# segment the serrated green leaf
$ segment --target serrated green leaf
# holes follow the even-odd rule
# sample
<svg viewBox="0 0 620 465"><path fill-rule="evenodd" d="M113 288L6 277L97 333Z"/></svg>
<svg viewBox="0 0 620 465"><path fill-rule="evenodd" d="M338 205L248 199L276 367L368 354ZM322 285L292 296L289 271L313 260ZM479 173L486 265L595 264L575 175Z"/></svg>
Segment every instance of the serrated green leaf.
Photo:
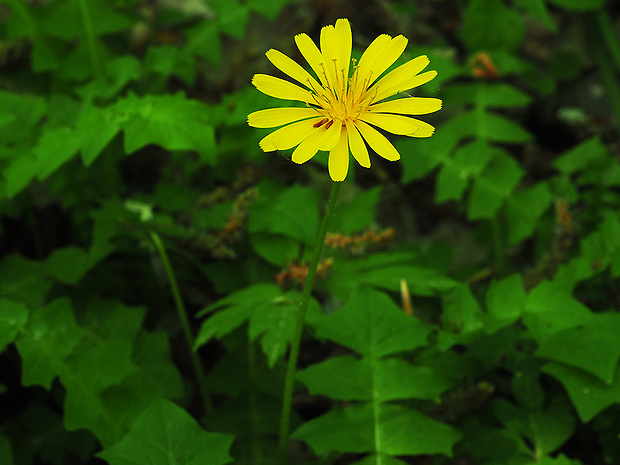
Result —
<svg viewBox="0 0 620 465"><path fill-rule="evenodd" d="M266 18L271 21L275 20L282 9L287 5L295 2L299 0L248 0L246 4L250 10L255 11Z"/></svg>
<svg viewBox="0 0 620 465"><path fill-rule="evenodd" d="M559 170L564 173L572 173L583 170L590 164L608 156L607 148L603 145L599 137L592 137L564 153L554 160L553 165Z"/></svg>
<svg viewBox="0 0 620 465"><path fill-rule="evenodd" d="M239 39L244 37L246 27L250 19L250 11L248 5L242 4L237 0L210 0L209 7L213 9L217 18L218 29L223 33Z"/></svg>
<svg viewBox="0 0 620 465"><path fill-rule="evenodd" d="M33 152L36 157L37 171L37 178L43 180L53 173L65 163L75 156L80 146L80 141L73 129L66 126L61 126L52 129L48 129L44 131L36 146L34 147Z"/></svg>
<svg viewBox="0 0 620 465"><path fill-rule="evenodd" d="M543 24L546 28L555 33L558 31L557 26L554 21L550 14L546 4L543 0L515 0L515 5L519 7L524 9Z"/></svg>
<svg viewBox="0 0 620 465"><path fill-rule="evenodd" d="M471 54L483 50L492 50L499 49L514 50L521 44L525 31L525 23L519 14L505 5L501 0L474 0L469 2L464 12L461 34Z"/></svg>
<svg viewBox="0 0 620 465"><path fill-rule="evenodd" d="M33 154L29 153L29 149L21 148L13 148L7 149L14 153L14 157L7 167L3 170L2 175L6 182L6 194L8 198L12 198L29 184L34 178L37 172L37 168L36 159Z"/></svg>
<svg viewBox="0 0 620 465"><path fill-rule="evenodd" d="M142 76L141 62L136 58L129 55L115 57L106 61L104 65L105 72L105 76L99 77L76 89L76 93L81 96L84 101L89 102L96 98L105 99L110 99L117 95L128 83L138 80Z"/></svg>
<svg viewBox="0 0 620 465"><path fill-rule="evenodd" d="M592 321L593 315L588 308L573 298L570 294L570 289L566 289L559 285L545 281L530 292L527 301L523 321L540 345L544 344L556 333L565 329L587 324Z"/></svg>
<svg viewBox="0 0 620 465"><path fill-rule="evenodd" d="M553 201L553 195L547 183L538 183L533 186L516 192L506 198L506 208L508 223L508 242L512 245L517 243L533 234L540 218L549 208Z"/></svg>
<svg viewBox="0 0 620 465"><path fill-rule="evenodd" d="M23 302L4 298L0 298L0 353L3 351L6 345L12 343L17 335L22 331L28 319L29 313L28 306Z"/></svg>
<svg viewBox="0 0 620 465"><path fill-rule="evenodd" d="M439 137L435 137L419 139L406 137L397 139L395 145L399 152L403 155L400 162L403 168L403 172L401 182L405 184L425 176L449 157L449 155L457 144L459 139L458 134L450 128L450 119L447 123L448 127L444 125L437 129L437 135L442 135Z"/></svg>
<svg viewBox="0 0 620 465"><path fill-rule="evenodd" d="M494 156L495 150L485 142L481 140L476 140L459 148L452 157L446 160L437 178L436 199L437 202L442 202L453 199L459 200L462 194L472 179L478 176L485 168L490 159Z"/></svg>
<svg viewBox="0 0 620 465"><path fill-rule="evenodd" d="M524 173L523 169L508 155L503 151L497 150L494 157L487 166L483 174L477 178L471 191L468 201L468 218L472 219L492 218L505 200L520 181Z"/></svg>
<svg viewBox="0 0 620 465"><path fill-rule="evenodd" d="M108 387L119 384L123 379L134 371L130 358L132 349L131 341L106 341L98 345L82 347L65 360L61 377L61 381L66 389L64 423L66 429L70 431L85 428L91 430L103 444L109 444L120 439L125 432L119 418L111 416L109 412L105 410L102 399L102 392Z"/></svg>
<svg viewBox="0 0 620 465"><path fill-rule="evenodd" d="M506 83L491 83L480 81L472 83L458 83L448 86L442 93L441 98L446 102L461 104L471 104L483 108L507 108L524 106L531 102L531 96Z"/></svg>
<svg viewBox="0 0 620 465"><path fill-rule="evenodd" d="M524 436L530 440L534 447L533 455L537 457L544 456L553 452L561 446L573 434L576 421L571 407L565 397L555 397L547 409L531 412L521 410L505 399L497 399L494 403L494 411L500 421L508 428Z"/></svg>
<svg viewBox="0 0 620 465"><path fill-rule="evenodd" d="M271 264L283 267L292 262L299 256L300 245L299 241L290 237L279 234L273 234L265 232L254 232L250 237L250 243L255 252L261 257Z"/></svg>
<svg viewBox="0 0 620 465"><path fill-rule="evenodd" d="M0 275L2 278L0 281L0 293L2 296L26 303L29 307L34 308L40 307L53 284L53 281L44 275L40 262L29 260L17 254L13 254L5 257L0 263Z"/></svg>
<svg viewBox="0 0 620 465"><path fill-rule="evenodd" d="M195 150L204 162L214 165L216 156L213 128L207 122L209 110L204 103L198 101L187 99L183 93L178 93L173 95L136 97L133 93L116 104L116 111L124 114L126 119L120 123L125 134L124 143L126 153L131 153L150 144L156 144L170 150Z"/></svg>
<svg viewBox="0 0 620 465"><path fill-rule="evenodd" d="M310 394L322 395L341 400L360 400L382 402L412 398L439 401L439 396L452 385L436 371L426 367L413 366L401 359L395 358L376 360L370 358L356 359L352 357L337 357L312 365L298 373L297 378L309 388Z"/></svg>
<svg viewBox="0 0 620 465"><path fill-rule="evenodd" d="M620 403L620 371L617 367L612 385L606 384L596 377L582 370L563 364L553 362L543 366L542 371L554 377L562 383L570 396L571 400L577 411L582 422L587 423L599 413L608 406Z"/></svg>
<svg viewBox="0 0 620 465"><path fill-rule="evenodd" d="M589 322L581 325L556 332L540 345L536 355L579 368L597 377L607 384L612 384L620 356L620 340L617 336L620 332L620 314L593 314Z"/></svg>
<svg viewBox="0 0 620 465"><path fill-rule="evenodd" d="M376 208L383 190L382 186L377 186L361 192L347 202L339 202L335 212L330 222L329 232L338 232L346 234L352 234L360 231L368 227L373 221L376 215Z"/></svg>
<svg viewBox="0 0 620 465"><path fill-rule="evenodd" d="M312 323L317 332L317 336L326 338L355 350L365 357L379 358L391 354L413 349L427 344L427 337L430 331L430 327L419 320L405 314L387 295L367 287L360 287L351 297L347 304L335 312L318 319Z"/></svg>
<svg viewBox="0 0 620 465"><path fill-rule="evenodd" d="M458 343L469 340L472 336L483 328L483 319L484 315L477 300L473 295L469 287L462 285L457 287L451 292L445 295L443 302L443 309L442 320L444 329L439 333L438 344L439 350L443 351Z"/></svg>
<svg viewBox="0 0 620 465"><path fill-rule="evenodd" d="M71 304L68 298L60 298L43 307L33 310L26 326L16 341L17 348L21 356L23 368L22 377L22 383L27 386L38 384L49 390L54 378L63 373L65 358L70 355L82 338L85 332L76 323Z"/></svg>
<svg viewBox="0 0 620 465"><path fill-rule="evenodd" d="M169 401L162 400L153 403L138 419L126 437L118 443L105 449L97 455L105 460L111 465L142 465L146 464L171 465L222 465L228 463L232 460L228 453L233 439L231 435L205 432L187 412Z"/></svg>
<svg viewBox="0 0 620 465"><path fill-rule="evenodd" d="M485 332L491 334L502 328L506 327L518 320L521 316L525 307L526 301L526 295L520 274L514 274L499 281L492 281L487 291L486 296L487 313L484 317L484 323Z"/></svg>
<svg viewBox="0 0 620 465"><path fill-rule="evenodd" d="M331 451L359 453L370 452L389 455L452 454L451 448L460 437L460 433L448 426L430 419L418 412L399 405L382 404L374 406L370 403L359 405L352 405L342 409L334 409L327 414L305 423L293 433L292 438L305 440L319 456ZM325 434L336 430L339 434Z"/></svg>

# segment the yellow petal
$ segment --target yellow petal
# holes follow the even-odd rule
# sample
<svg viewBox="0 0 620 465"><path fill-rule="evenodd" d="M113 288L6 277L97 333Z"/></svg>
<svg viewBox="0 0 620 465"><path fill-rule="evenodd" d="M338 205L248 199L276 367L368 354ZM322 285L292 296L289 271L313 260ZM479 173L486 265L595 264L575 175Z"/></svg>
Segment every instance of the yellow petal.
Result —
<svg viewBox="0 0 620 465"><path fill-rule="evenodd" d="M378 84L377 82L378 90L373 100L378 102L388 97L407 90L423 85L433 79L437 74L435 70L412 76L402 76L402 79L396 82L390 87L385 86L381 88L381 80Z"/></svg>
<svg viewBox="0 0 620 465"><path fill-rule="evenodd" d="M313 108L302 108L291 107L287 108L275 108L256 111L248 115L248 122L249 126L260 128L270 128L280 126L304 119L313 117L322 116Z"/></svg>
<svg viewBox="0 0 620 465"><path fill-rule="evenodd" d="M263 151L287 150L297 145L317 129L312 125L321 120L321 118L317 118L315 119L307 120L296 122L275 131L264 137L259 143L260 146Z"/></svg>
<svg viewBox="0 0 620 465"><path fill-rule="evenodd" d="M342 124L336 119L331 126L325 131L320 143L320 150L328 151L333 149L340 139L340 135Z"/></svg>
<svg viewBox="0 0 620 465"><path fill-rule="evenodd" d="M347 140L347 132L345 128L341 129L340 137L335 147L330 151L328 159L328 168L331 179L335 182L339 182L344 181L348 172L349 160L349 154Z"/></svg>
<svg viewBox="0 0 620 465"><path fill-rule="evenodd" d="M314 132L313 132L299 144L292 154L292 161L296 163L300 164L304 163L309 160L318 152L319 148L319 142L323 135L323 128L316 128Z"/></svg>
<svg viewBox="0 0 620 465"><path fill-rule="evenodd" d="M434 126L431 125L425 122L420 120L414 119L415 123L418 127L417 131L411 134L406 135L409 136L419 138L423 138L432 136L435 130Z"/></svg>
<svg viewBox="0 0 620 465"><path fill-rule="evenodd" d="M289 76L308 88L317 92L323 90L317 81L302 67L296 62L278 50L271 49L265 53L267 57L276 67Z"/></svg>
<svg viewBox="0 0 620 465"><path fill-rule="evenodd" d="M340 74L339 79L342 79L342 85L346 84L349 74L349 69L351 61L352 39L352 34L349 21L345 18L341 18L336 21L335 28L336 49L337 63L337 70Z"/></svg>
<svg viewBox="0 0 620 465"><path fill-rule="evenodd" d="M288 100L296 100L308 103L313 103L315 102L310 92L290 82L273 76L262 74L255 74L252 80L252 84L261 92L272 97Z"/></svg>
<svg viewBox="0 0 620 465"><path fill-rule="evenodd" d="M381 50L377 50L374 55L374 61L371 65L370 69L365 70L364 74L364 78L369 77L369 81L366 86L367 88L377 79L401 56L405 49L408 42L408 39L401 35L400 35L393 38L388 42L384 44L384 46ZM360 60L360 67L364 66L366 69L369 65L368 65Z"/></svg>
<svg viewBox="0 0 620 465"><path fill-rule="evenodd" d="M354 124L347 120L346 125L349 147L352 154L355 159L362 167L369 168L371 164L367 148L365 143Z"/></svg>
<svg viewBox="0 0 620 465"><path fill-rule="evenodd" d="M392 144L378 131L372 127L357 119L355 125L360 132L362 136L374 151L380 156L388 160L393 161L400 159L400 154Z"/></svg>
<svg viewBox="0 0 620 465"><path fill-rule="evenodd" d="M320 40L320 47L323 58L323 67L327 76L329 87L333 89L338 95L337 75L336 71L338 54L336 48L336 34L335 27L331 25L327 25L321 29Z"/></svg>
<svg viewBox="0 0 620 465"><path fill-rule="evenodd" d="M370 83L363 82L370 79L371 74L375 74L372 68L381 55L383 54L390 43L392 38L386 34L382 34L375 39L366 49L363 53L360 59L357 70L357 76L353 77L357 81L353 83L361 90L364 85L368 88ZM373 80L377 78L375 75Z"/></svg>
<svg viewBox="0 0 620 465"><path fill-rule="evenodd" d="M411 115L419 115L431 113L439 110L442 106L442 100L435 98L411 97L409 98L403 98L386 102L371 105L368 109L369 112L374 112L391 113Z"/></svg>
<svg viewBox="0 0 620 465"><path fill-rule="evenodd" d="M390 72L375 83L368 93L368 97L372 97L374 101L379 101L388 96L396 93L400 91L409 89L413 87L404 88L402 83L414 77L424 69L430 62L427 56L423 55L415 58L400 66ZM390 90L395 87L400 88L400 89L379 98L378 93L383 93L387 90Z"/></svg>
<svg viewBox="0 0 620 465"><path fill-rule="evenodd" d="M295 41L300 52L315 73L318 77L323 86L327 85L325 73L323 66L323 56L316 45L308 35L303 33L295 36Z"/></svg>
<svg viewBox="0 0 620 465"><path fill-rule="evenodd" d="M367 123L371 124L391 133L399 135L411 135L418 130L419 126L416 124L417 120L406 116L380 113L366 113L359 117L359 119Z"/></svg>

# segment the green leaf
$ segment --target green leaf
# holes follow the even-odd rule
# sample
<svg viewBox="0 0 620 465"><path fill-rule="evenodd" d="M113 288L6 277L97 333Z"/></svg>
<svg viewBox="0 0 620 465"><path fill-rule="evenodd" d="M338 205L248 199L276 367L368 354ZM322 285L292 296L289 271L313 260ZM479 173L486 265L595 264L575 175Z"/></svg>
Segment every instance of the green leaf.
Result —
<svg viewBox="0 0 620 465"><path fill-rule="evenodd" d="M282 267L296 260L299 256L300 245L298 241L288 236L284 236L280 234L273 234L265 232L254 232L250 237L250 243L255 252L266 261L274 265Z"/></svg>
<svg viewBox="0 0 620 465"><path fill-rule="evenodd" d="M550 454L563 445L566 440L573 434L576 422L573 411L565 396L554 398L547 409L531 412L521 410L505 399L497 399L494 403L494 411L500 421L508 428L524 436L530 440L534 447L533 455L539 457Z"/></svg>
<svg viewBox="0 0 620 465"><path fill-rule="evenodd" d="M567 390L572 402L576 409L582 422L587 423L599 413L608 406L620 403L620 367L617 367L613 383L609 385L592 375L577 368L553 362L543 366L542 371L551 375L561 382Z"/></svg>
<svg viewBox="0 0 620 465"><path fill-rule="evenodd" d="M547 183L538 183L533 186L516 192L506 198L506 208L508 224L508 240L509 244L513 245L532 235L538 224L539 219L549 208L553 201L553 195Z"/></svg>
<svg viewBox="0 0 620 465"><path fill-rule="evenodd" d="M45 101L42 97L30 96L24 96L14 93L0 91L0 101L2 101L2 107L0 110L0 115L11 117L11 122L0 127L0 139L3 144L10 145L14 144L21 140L30 139L35 131L37 125L40 120L47 113L47 106Z"/></svg>
<svg viewBox="0 0 620 465"><path fill-rule="evenodd" d="M23 302L4 298L0 298L0 354L6 346L14 341L16 337L23 329L28 319L29 313L28 306Z"/></svg>
<svg viewBox="0 0 620 465"><path fill-rule="evenodd" d="M564 153L554 160L553 165L561 172L571 174L580 171L585 170L588 165L598 162L608 157L609 153L606 147L601 141L599 137L592 137Z"/></svg>
<svg viewBox="0 0 620 465"><path fill-rule="evenodd" d="M504 83L492 83L481 81L470 83L456 83L449 86L443 91L441 96L443 101L455 104L471 104L483 108L506 108L526 106L531 102L531 97L527 94L508 84Z"/></svg>
<svg viewBox="0 0 620 465"><path fill-rule="evenodd" d="M129 55L122 55L105 61L105 76L99 77L92 81L78 88L76 92L81 96L84 101L89 102L96 98L105 99L109 99L115 97L128 83L140 79L142 72L140 61L134 57Z"/></svg>
<svg viewBox="0 0 620 465"><path fill-rule="evenodd" d="M363 356L375 359L392 354L413 349L427 344L427 337L430 331L430 327L419 320L405 314L387 295L367 287L361 287L351 297L347 304L335 312L318 319L312 323L317 332L318 337L326 338L355 350Z"/></svg>
<svg viewBox="0 0 620 465"><path fill-rule="evenodd" d="M272 21L276 20L277 16L286 5L293 3L298 2L298 0L249 0L245 3L249 9L255 11L269 20Z"/></svg>
<svg viewBox="0 0 620 465"><path fill-rule="evenodd" d="M335 213L332 218L329 227L329 232L338 232L346 234L352 234L360 231L368 227L375 220L377 205L380 199L383 188L380 185L360 192L348 201L338 202Z"/></svg>
<svg viewBox="0 0 620 465"><path fill-rule="evenodd" d="M437 178L436 199L437 202L442 202L453 199L458 201L472 179L477 177L485 168L497 149L494 149L482 140L476 140L461 147L456 151L452 158L446 160Z"/></svg>
<svg viewBox="0 0 620 465"><path fill-rule="evenodd" d="M443 304L444 309L442 314L443 330L439 333L438 344L438 349L442 351L446 350L455 344L470 340L472 336L483 328L483 314L479 304L468 286L462 285L456 288L445 296Z"/></svg>
<svg viewBox="0 0 620 465"><path fill-rule="evenodd" d="M125 438L117 444L106 448L97 455L105 460L111 465L142 465L146 464L171 465L202 465L207 463L211 465L221 465L231 462L232 458L228 454L233 438L231 435L205 432L195 420L184 410L169 401L157 401L141 415Z"/></svg>
<svg viewBox="0 0 620 465"><path fill-rule="evenodd" d="M360 400L380 402L403 399L423 399L438 402L441 394L451 386L448 380L444 378L435 370L425 367L413 366L401 359L396 358L380 359L372 359L367 357L360 360L348 356L327 359L326 361L312 365L298 373L297 378L308 387L311 395L322 395L341 400Z"/></svg>
<svg viewBox="0 0 620 465"><path fill-rule="evenodd" d="M101 395L106 388L118 384L134 370L130 359L132 347L130 341L107 341L95 346L81 347L67 358L61 374L61 381L66 389L64 423L66 429L70 431L85 428L94 432L103 444L108 444L120 438L124 432L118 418L113 418L104 408Z"/></svg>
<svg viewBox="0 0 620 465"><path fill-rule="evenodd" d="M342 409L333 409L327 414L305 423L293 433L292 438L303 440L309 444L317 455L321 456L331 451L356 453L373 452L381 454L400 455L440 454L451 455L451 448L461 436L457 431L448 426L430 419L418 412L402 406L385 404L375 405L369 403L360 405L352 405ZM339 434L325 434L336 430Z"/></svg>
<svg viewBox="0 0 620 465"><path fill-rule="evenodd" d="M589 322L575 327L567 328L550 336L539 348L536 355L579 368L597 377L608 384L612 384L620 356L620 340L617 336L620 332L620 314L611 314L593 314Z"/></svg>
<svg viewBox="0 0 620 465"><path fill-rule="evenodd" d="M403 168L403 172L401 180L402 184L406 184L414 180L422 178L428 174L445 160L448 159L449 155L457 144L459 138L458 134L445 124L437 128L437 137L419 139L406 137L395 140L395 146L402 155L400 162Z"/></svg>
<svg viewBox="0 0 620 465"><path fill-rule="evenodd" d="M492 218L505 200L516 186L519 182L523 175L523 170L514 159L501 149L497 149L494 157L488 165L482 175L477 178L471 191L468 201L468 218L473 219Z"/></svg>
<svg viewBox="0 0 620 465"><path fill-rule="evenodd" d="M545 281L531 291L528 296L523 321L539 344L543 345L556 333L568 328L576 327L580 325L587 324L592 321L593 315L588 308L573 298L570 294L570 290L566 289L560 285Z"/></svg>
<svg viewBox="0 0 620 465"><path fill-rule="evenodd" d="M14 464L11 444L8 438L4 435L0 435L0 462L4 465L12 465Z"/></svg>
<svg viewBox="0 0 620 465"><path fill-rule="evenodd" d="M209 110L204 103L198 101L187 99L182 92L172 95L156 96L152 95L141 97L131 94L116 104L116 111L125 115L125 119L121 124L125 134L124 144L126 153L131 153L150 144L157 144L168 150L195 150L204 162L214 165L216 157L215 149L214 130L207 122Z"/></svg>
<svg viewBox="0 0 620 465"><path fill-rule="evenodd" d="M525 10L538 20L548 29L552 32L557 33L558 28L550 14L546 4L544 0L516 0L515 5Z"/></svg>
<svg viewBox="0 0 620 465"><path fill-rule="evenodd" d="M248 6L239 2L238 0L210 0L209 7L213 9L216 15L218 28L222 33L226 34L238 39L244 38L246 28L250 18L250 12Z"/></svg>
<svg viewBox="0 0 620 465"><path fill-rule="evenodd" d="M5 257L0 263L0 275L2 278L0 281L0 293L3 297L26 303L30 308L39 308L53 284L53 281L44 275L40 262L31 261L17 254L13 254Z"/></svg>
<svg viewBox="0 0 620 465"><path fill-rule="evenodd" d="M492 281L487 291L486 296L487 313L484 317L484 330L489 334L494 333L500 329L510 325L519 319L522 315L526 302L526 295L520 274L514 274L499 281Z"/></svg>
<svg viewBox="0 0 620 465"><path fill-rule="evenodd" d="M471 54L481 50L493 50L500 49L515 50L522 42L525 32L525 25L520 15L515 11L507 7L502 0L473 0L468 3L464 13L461 34Z"/></svg>
<svg viewBox="0 0 620 465"><path fill-rule="evenodd" d="M599 9L605 2L605 0L549 0L549 2L554 4L565 8L569 10L578 11L591 11Z"/></svg>
<svg viewBox="0 0 620 465"><path fill-rule="evenodd" d="M36 157L37 171L37 175L38 179L43 180L53 173L65 163L76 155L80 145L80 141L74 130L65 125L51 129L45 129L33 151Z"/></svg>
<svg viewBox="0 0 620 465"><path fill-rule="evenodd" d="M29 153L29 149L23 147L6 149L12 153L12 159L7 167L3 170L2 175L6 182L6 194L8 198L12 198L29 184L36 175L37 167L36 160L33 154Z"/></svg>
<svg viewBox="0 0 620 465"><path fill-rule="evenodd" d="M76 125L76 133L80 140L81 155L83 162L86 167L90 166L96 159L102 151L115 136L121 130L115 112L111 111L107 108L101 109L91 105L85 105L79 115Z"/></svg>
<svg viewBox="0 0 620 465"><path fill-rule="evenodd" d="M22 383L26 386L38 384L50 390L52 380L64 371L64 359L71 354L84 335L84 330L76 324L71 304L68 298L60 298L43 307L33 310L29 321L23 331L16 340L17 348L21 356L23 363Z"/></svg>
<svg viewBox="0 0 620 465"><path fill-rule="evenodd" d="M316 190L295 185L272 196L260 190L258 201L251 207L248 228L251 233L260 231L281 234L288 237L294 238L308 245L313 245L319 222L318 206L320 197Z"/></svg>

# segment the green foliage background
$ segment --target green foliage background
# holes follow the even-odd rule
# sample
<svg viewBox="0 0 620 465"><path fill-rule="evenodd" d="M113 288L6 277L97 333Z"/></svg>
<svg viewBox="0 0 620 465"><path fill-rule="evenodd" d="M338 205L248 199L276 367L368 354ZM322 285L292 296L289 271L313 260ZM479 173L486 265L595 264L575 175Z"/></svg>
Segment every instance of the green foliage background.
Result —
<svg viewBox="0 0 620 465"><path fill-rule="evenodd" d="M329 230L342 240L357 240L355 248L328 247L308 315L297 378L290 461L296 464L357 464L596 465L620 463L620 178L618 125L620 121L620 10L616 2L600 0L407 0L359 3L282 0L1 0L0 21L0 465L55 464L274 464L285 364L301 293L293 264L303 264L314 239L330 183L322 156L300 167L289 161L290 153L262 154L257 143L266 132L246 127L247 113L278 105L248 85L254 72L274 73L263 53L273 47L295 57L293 35L305 31L317 40L321 25L349 16L358 52L380 33L403 34L411 39L406 58L426 53L439 76L419 92L444 100L442 111L427 118L439 128L431 139L395 139L403 160L391 164L374 157L372 169L351 168ZM190 312L190 329L179 318L179 308ZM408 315L403 286L409 291L413 311ZM389 227L388 242L376 239Z"/></svg>

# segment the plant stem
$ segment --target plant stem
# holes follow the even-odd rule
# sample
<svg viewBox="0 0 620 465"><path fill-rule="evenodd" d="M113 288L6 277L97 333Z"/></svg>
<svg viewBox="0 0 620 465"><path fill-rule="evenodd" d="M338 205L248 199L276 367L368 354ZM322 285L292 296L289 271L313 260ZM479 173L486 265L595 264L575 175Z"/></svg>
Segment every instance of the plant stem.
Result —
<svg viewBox="0 0 620 465"><path fill-rule="evenodd" d="M174 271L170 263L167 252L159 235L153 231L149 231L152 240L160 256L167 276L184 333L191 359L194 372L198 385L205 412L208 413L212 410L210 399L208 395L206 379L202 366L195 351L193 349L194 341L186 309L184 305Z"/></svg>
<svg viewBox="0 0 620 465"><path fill-rule="evenodd" d="M99 77L103 76L103 68L97 48L97 39L94 31L92 19L89 8L87 4L87 0L78 0L84 26L91 62L93 69L93 73L95 77Z"/></svg>
<svg viewBox="0 0 620 465"><path fill-rule="evenodd" d="M300 304L297 315L295 330L291 343L291 347L288 361L285 382L280 427L279 443L278 450L278 464L283 465L286 463L286 451L289 433L293 389L296 375L296 367L306 314L320 257L323 247L328 227L334 208L340 187L341 183L334 181L330 196L324 215L320 224L311 258L307 276L305 281Z"/></svg>

